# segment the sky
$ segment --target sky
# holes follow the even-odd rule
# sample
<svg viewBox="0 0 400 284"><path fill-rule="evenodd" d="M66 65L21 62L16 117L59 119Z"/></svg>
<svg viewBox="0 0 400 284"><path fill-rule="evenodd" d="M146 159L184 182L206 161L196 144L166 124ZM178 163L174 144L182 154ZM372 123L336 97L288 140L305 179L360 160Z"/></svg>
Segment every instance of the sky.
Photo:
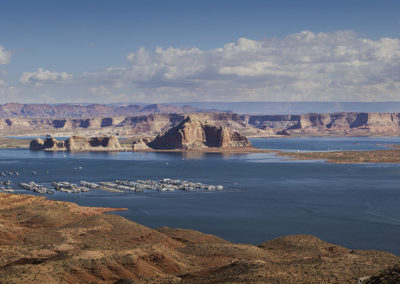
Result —
<svg viewBox="0 0 400 284"><path fill-rule="evenodd" d="M377 0L294 0L290 1L184 0L108 0L53 1L37 0L1 0L0 5L0 102L43 103L154 103L202 101L376 101L400 101L400 0Z"/></svg>

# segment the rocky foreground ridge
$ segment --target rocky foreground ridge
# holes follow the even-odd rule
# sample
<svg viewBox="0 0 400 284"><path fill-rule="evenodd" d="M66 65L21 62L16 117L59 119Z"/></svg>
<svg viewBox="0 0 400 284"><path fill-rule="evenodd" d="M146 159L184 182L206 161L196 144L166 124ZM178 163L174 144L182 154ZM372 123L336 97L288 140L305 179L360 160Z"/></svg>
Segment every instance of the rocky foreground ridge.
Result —
<svg viewBox="0 0 400 284"><path fill-rule="evenodd" d="M43 197L1 193L0 198L0 283L118 283L170 283L354 283L361 278L367 279L372 275L378 275L383 269L392 267L400 262L400 257L385 252L375 251L353 250L328 243L310 235L295 235L278 238L258 245L236 244L217 237L190 230L167 228L152 229L138 224L116 215L102 214L113 210L109 208L82 207L72 203L48 200Z"/></svg>
<svg viewBox="0 0 400 284"><path fill-rule="evenodd" d="M383 135L396 136L400 135L400 113L350 113L317 114L291 115L240 115L232 113L191 113L192 117L211 123L216 126L225 126L243 135L255 137L259 135L263 137L289 135L335 135L340 136L351 135L356 136ZM50 133L60 136L70 136L78 134L87 136L116 135L127 137L136 136L155 136L166 131L170 128L176 126L186 118L187 114L163 114L156 114L129 116L112 116L81 118L27 118L13 117L0 119L0 135L17 135L30 136L43 135Z"/></svg>

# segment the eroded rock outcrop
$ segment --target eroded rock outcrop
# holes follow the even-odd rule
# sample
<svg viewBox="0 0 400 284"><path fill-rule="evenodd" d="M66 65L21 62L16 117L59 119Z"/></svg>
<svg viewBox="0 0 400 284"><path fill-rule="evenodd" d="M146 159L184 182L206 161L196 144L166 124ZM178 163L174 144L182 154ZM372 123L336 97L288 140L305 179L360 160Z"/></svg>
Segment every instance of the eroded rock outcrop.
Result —
<svg viewBox="0 0 400 284"><path fill-rule="evenodd" d="M251 145L247 138L236 132L231 130L227 127L221 126L216 126L206 121L197 120L190 115L176 126L170 129L162 135L159 135L147 145L154 149L190 149L219 148L238 148L251 147Z"/></svg>
<svg viewBox="0 0 400 284"><path fill-rule="evenodd" d="M34 150L53 151L117 151L124 150L121 146L116 136L93 137L73 136L65 140L58 141L53 136L47 136L44 140L39 138L35 139L30 142L30 150Z"/></svg>
<svg viewBox="0 0 400 284"><path fill-rule="evenodd" d="M65 146L65 141L59 141L55 139L55 138L51 136L47 136L44 140L40 138L37 138L31 141L29 146L30 150L34 150L37 151L41 150L54 151L61 150L59 151L67 150Z"/></svg>
<svg viewBox="0 0 400 284"><path fill-rule="evenodd" d="M139 139L133 142L132 146L132 150L135 151L144 151L152 149L147 145L151 142L149 139L143 138L144 139Z"/></svg>

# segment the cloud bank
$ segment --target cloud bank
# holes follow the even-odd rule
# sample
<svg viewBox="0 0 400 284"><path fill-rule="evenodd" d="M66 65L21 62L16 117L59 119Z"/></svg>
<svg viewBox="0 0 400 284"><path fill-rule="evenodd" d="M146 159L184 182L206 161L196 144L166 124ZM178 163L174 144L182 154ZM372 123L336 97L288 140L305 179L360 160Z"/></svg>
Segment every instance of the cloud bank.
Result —
<svg viewBox="0 0 400 284"><path fill-rule="evenodd" d="M3 70L0 70L0 96L9 95L11 95L15 93L15 89L14 87L9 85L2 77L7 74L7 72ZM9 63L11 59L11 52L7 51L6 51L4 47L0 45L0 65L4 65Z"/></svg>
<svg viewBox="0 0 400 284"><path fill-rule="evenodd" d="M0 65L4 64L8 64L10 61L11 57L11 53L7 51L6 51L4 47L0 45Z"/></svg>
<svg viewBox="0 0 400 284"><path fill-rule="evenodd" d="M58 93L70 94L66 98L81 102L83 98L89 101L116 102L224 101L381 101L400 100L400 40L396 38L369 39L360 37L350 31L341 31L333 33L314 33L310 31L304 31L282 38L266 38L262 40L243 38L211 50L202 50L196 47L185 48L159 47L152 50L143 47L126 55L127 65L110 67L103 70L72 75L65 72L50 71L40 68L33 72L23 72L19 81L24 87L34 86L47 91L48 97L56 84ZM6 62L5 51L0 46L0 62Z"/></svg>
<svg viewBox="0 0 400 284"><path fill-rule="evenodd" d="M44 68L38 68L36 71L32 72L23 72L19 80L22 84L32 84L38 86L42 86L40 85L46 84L66 81L71 79L72 75L65 72L56 72L48 70L44 70Z"/></svg>
<svg viewBox="0 0 400 284"><path fill-rule="evenodd" d="M109 68L100 72L87 73L82 76L87 80L107 82L111 85L132 85L137 92L155 100L158 96L165 100L181 99L198 100L260 100L264 101L295 100L343 101L350 100L362 101L381 100L400 100L400 39L382 38L377 40L358 38L354 32L344 31L333 33L314 33L307 30L281 39L275 38L256 40L240 38L235 42L226 44L222 47L206 51L195 48L165 48L157 47L153 52L142 47L136 52L129 53L126 57L132 66Z"/></svg>

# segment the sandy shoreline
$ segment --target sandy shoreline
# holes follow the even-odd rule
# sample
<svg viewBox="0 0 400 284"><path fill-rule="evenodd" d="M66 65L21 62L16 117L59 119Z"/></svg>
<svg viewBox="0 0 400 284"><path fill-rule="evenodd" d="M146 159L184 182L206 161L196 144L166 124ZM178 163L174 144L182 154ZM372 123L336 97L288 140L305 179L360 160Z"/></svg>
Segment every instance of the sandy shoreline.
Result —
<svg viewBox="0 0 400 284"><path fill-rule="evenodd" d="M323 160L329 163L341 163L345 164L354 163L400 163L400 145L390 145L391 149L375 150L353 151L343 151L321 152L299 152L277 152L277 156L288 157L294 160Z"/></svg>

